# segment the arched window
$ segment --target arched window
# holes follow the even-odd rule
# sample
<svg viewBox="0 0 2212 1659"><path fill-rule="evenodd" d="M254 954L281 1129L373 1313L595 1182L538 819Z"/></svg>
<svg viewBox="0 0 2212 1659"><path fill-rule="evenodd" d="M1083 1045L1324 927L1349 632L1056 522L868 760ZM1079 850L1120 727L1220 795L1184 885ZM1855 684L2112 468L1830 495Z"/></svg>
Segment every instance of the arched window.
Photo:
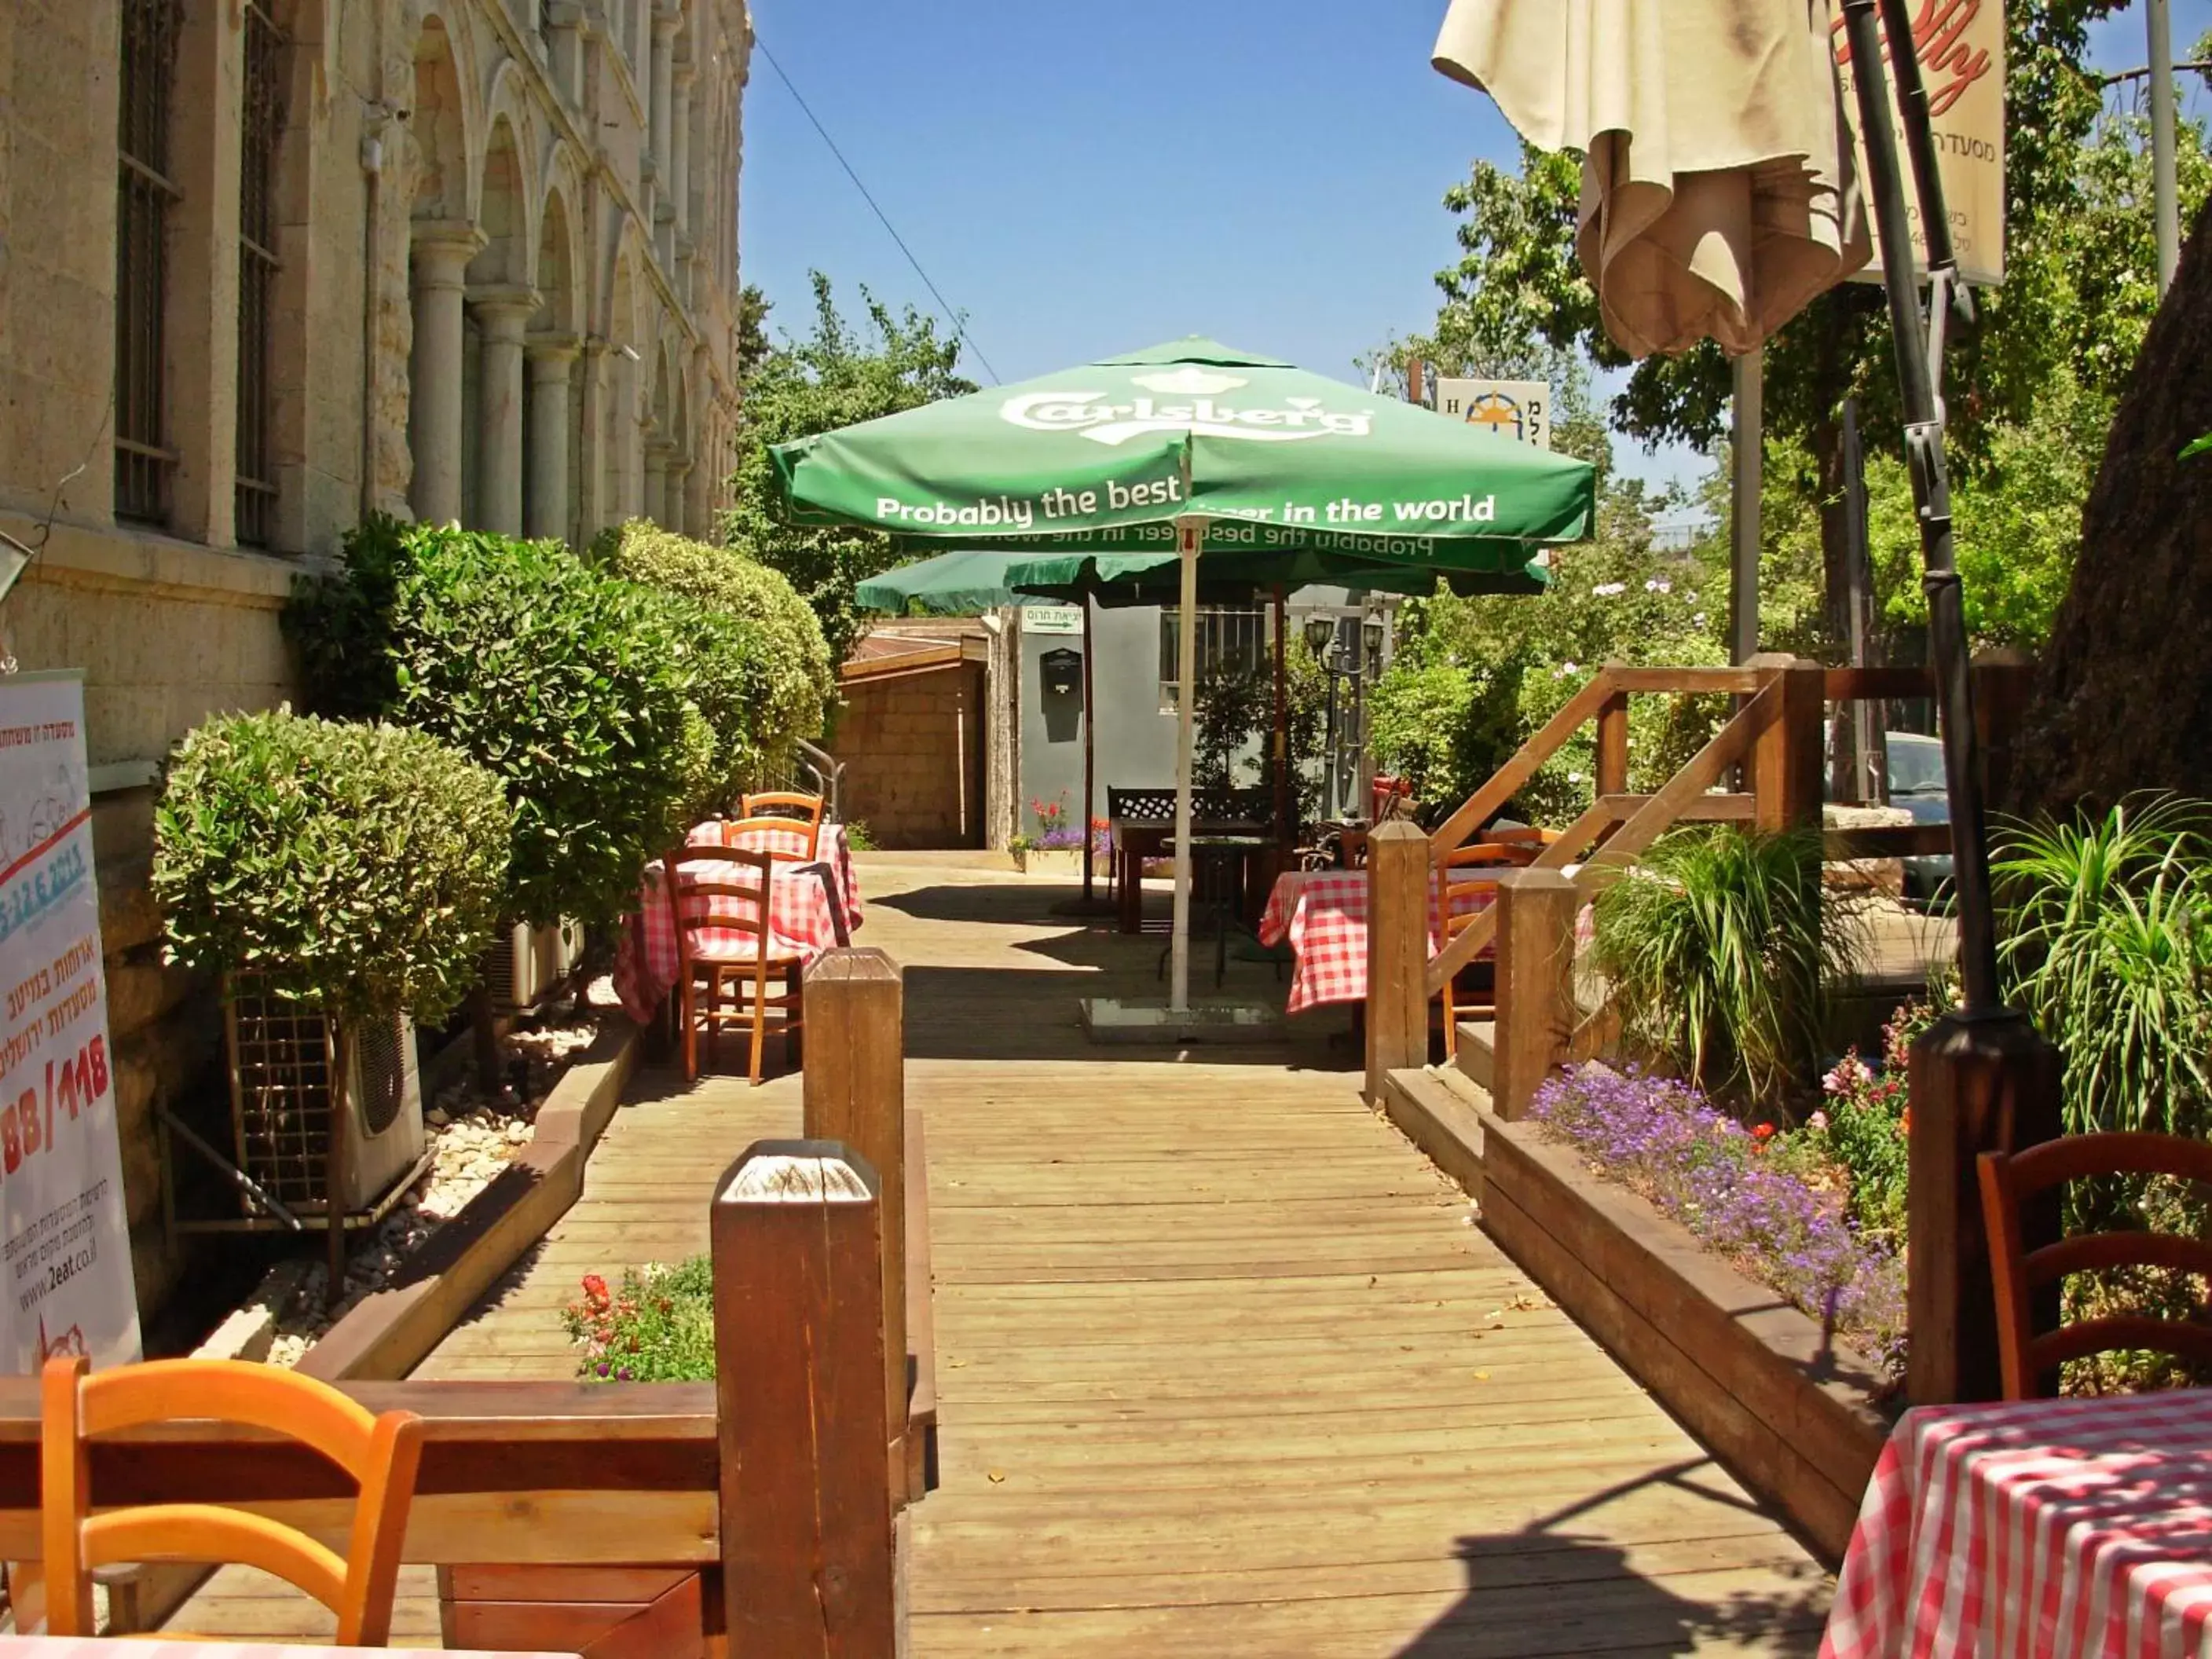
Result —
<svg viewBox="0 0 2212 1659"><path fill-rule="evenodd" d="M242 545L267 546L273 538L277 497L271 439L271 332L278 270L275 162L283 123L283 36L259 0L247 0L244 9L244 82L241 123L235 538Z"/></svg>
<svg viewBox="0 0 2212 1659"><path fill-rule="evenodd" d="M168 219L179 192L171 176L170 117L180 19L178 0L122 0L118 136L118 162L114 414L114 510L118 517L160 523L167 520L176 453L169 445L165 376Z"/></svg>

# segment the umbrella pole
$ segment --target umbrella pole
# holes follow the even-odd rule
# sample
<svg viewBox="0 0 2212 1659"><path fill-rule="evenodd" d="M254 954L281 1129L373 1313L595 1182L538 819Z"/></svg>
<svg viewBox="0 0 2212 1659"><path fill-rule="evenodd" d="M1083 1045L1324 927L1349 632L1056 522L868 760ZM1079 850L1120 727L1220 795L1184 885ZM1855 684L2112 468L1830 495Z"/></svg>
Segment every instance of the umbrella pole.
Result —
<svg viewBox="0 0 2212 1659"><path fill-rule="evenodd" d="M1273 653L1273 806L1276 836L1285 850L1291 844L1292 829L1291 824L1286 662L1286 589L1279 583L1273 587L1274 647Z"/></svg>
<svg viewBox="0 0 2212 1659"><path fill-rule="evenodd" d="M1191 901L1196 626L1199 559L1208 520L1205 515L1191 514L1176 518L1180 560L1180 599L1178 615L1178 725L1173 903L1170 947L1170 1013L1180 1014L1188 1011L1189 930Z"/></svg>
<svg viewBox="0 0 2212 1659"><path fill-rule="evenodd" d="M1084 614L1084 700L1085 765L1081 846L1083 849L1084 904L1087 908L1094 903L1094 855L1092 839L1095 792L1095 696L1092 598L1087 593L1082 597Z"/></svg>
<svg viewBox="0 0 2212 1659"><path fill-rule="evenodd" d="M1944 461L1942 424L1923 329L1896 134L1892 125L1875 0L1843 0L1869 169L1869 191L1879 230L1905 422L1907 456L1919 523L1952 829L1963 1011L1969 1017L1992 1015L2001 1009L1983 793L1978 770L1971 682ZM1909 44L1898 56L1901 109L1907 125L1924 133L1927 112L1906 18L1899 0L1881 0L1890 36ZM1948 230L1931 155L1927 169L1917 167L1922 224L1929 228L1931 273L1949 264Z"/></svg>

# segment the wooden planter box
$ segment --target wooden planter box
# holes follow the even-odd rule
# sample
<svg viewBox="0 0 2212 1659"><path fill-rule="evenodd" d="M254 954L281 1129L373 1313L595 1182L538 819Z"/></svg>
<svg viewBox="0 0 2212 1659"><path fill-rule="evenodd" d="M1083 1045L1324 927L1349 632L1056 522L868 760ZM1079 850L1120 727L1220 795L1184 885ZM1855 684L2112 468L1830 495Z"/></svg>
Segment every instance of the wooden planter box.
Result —
<svg viewBox="0 0 2212 1659"><path fill-rule="evenodd" d="M1484 1115L1480 1199L1484 1229L1573 1316L1606 1346L1664 1405L1833 1562L1842 1559L1890 1421L1873 1403L1885 1386L1880 1372L1855 1352L1832 1340L1802 1311L1708 1253L1688 1231L1626 1188L1589 1173L1578 1152L1531 1125Z"/></svg>

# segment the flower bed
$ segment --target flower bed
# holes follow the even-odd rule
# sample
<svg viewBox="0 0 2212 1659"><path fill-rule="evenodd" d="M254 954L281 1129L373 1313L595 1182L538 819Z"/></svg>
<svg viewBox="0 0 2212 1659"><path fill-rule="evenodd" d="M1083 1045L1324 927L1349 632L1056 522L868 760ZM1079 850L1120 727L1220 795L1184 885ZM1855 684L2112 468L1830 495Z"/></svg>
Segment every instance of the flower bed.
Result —
<svg viewBox="0 0 2212 1659"><path fill-rule="evenodd" d="M674 1266L654 1264L623 1270L617 1288L597 1273L583 1276L580 1297L562 1310L562 1327L580 1351L578 1375L592 1382L709 1381L715 1377L711 1259L702 1254Z"/></svg>
<svg viewBox="0 0 2212 1659"><path fill-rule="evenodd" d="M1622 1073L1593 1065L1552 1079L1534 1097L1530 1116L1572 1144L1599 1173L1629 1187L1717 1253L1861 1347L1893 1377L1902 1374L1905 1321L1904 1261L1887 1237L1863 1230L1848 1212L1848 1176L1831 1177L1806 1155L1815 1148L1763 1124L1747 1130L1687 1085L1632 1070ZM1810 1127L1799 1134L1817 1139L1829 1131Z"/></svg>

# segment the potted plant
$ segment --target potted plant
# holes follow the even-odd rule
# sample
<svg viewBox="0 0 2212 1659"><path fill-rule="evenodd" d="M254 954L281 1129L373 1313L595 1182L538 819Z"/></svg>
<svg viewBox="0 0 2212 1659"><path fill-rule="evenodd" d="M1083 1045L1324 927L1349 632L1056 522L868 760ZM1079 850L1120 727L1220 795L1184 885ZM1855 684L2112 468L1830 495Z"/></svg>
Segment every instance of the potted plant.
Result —
<svg viewBox="0 0 2212 1659"><path fill-rule="evenodd" d="M1018 867L1025 872L1077 877L1081 874L1085 836L1070 820L1066 792L1054 800L1031 799L1029 809L1037 825L1036 835L1016 835L1009 844Z"/></svg>
<svg viewBox="0 0 2212 1659"><path fill-rule="evenodd" d="M468 994L500 910L513 817L499 779L426 734L392 726L322 721L280 710L213 719L188 734L172 757L156 815L153 890L165 909L170 959L223 978L239 1170L263 1196L248 1208L324 1215L331 1232L331 1297L342 1288L343 1215L362 1208L410 1174L422 1154L423 1133L410 1019L442 1021Z"/></svg>

